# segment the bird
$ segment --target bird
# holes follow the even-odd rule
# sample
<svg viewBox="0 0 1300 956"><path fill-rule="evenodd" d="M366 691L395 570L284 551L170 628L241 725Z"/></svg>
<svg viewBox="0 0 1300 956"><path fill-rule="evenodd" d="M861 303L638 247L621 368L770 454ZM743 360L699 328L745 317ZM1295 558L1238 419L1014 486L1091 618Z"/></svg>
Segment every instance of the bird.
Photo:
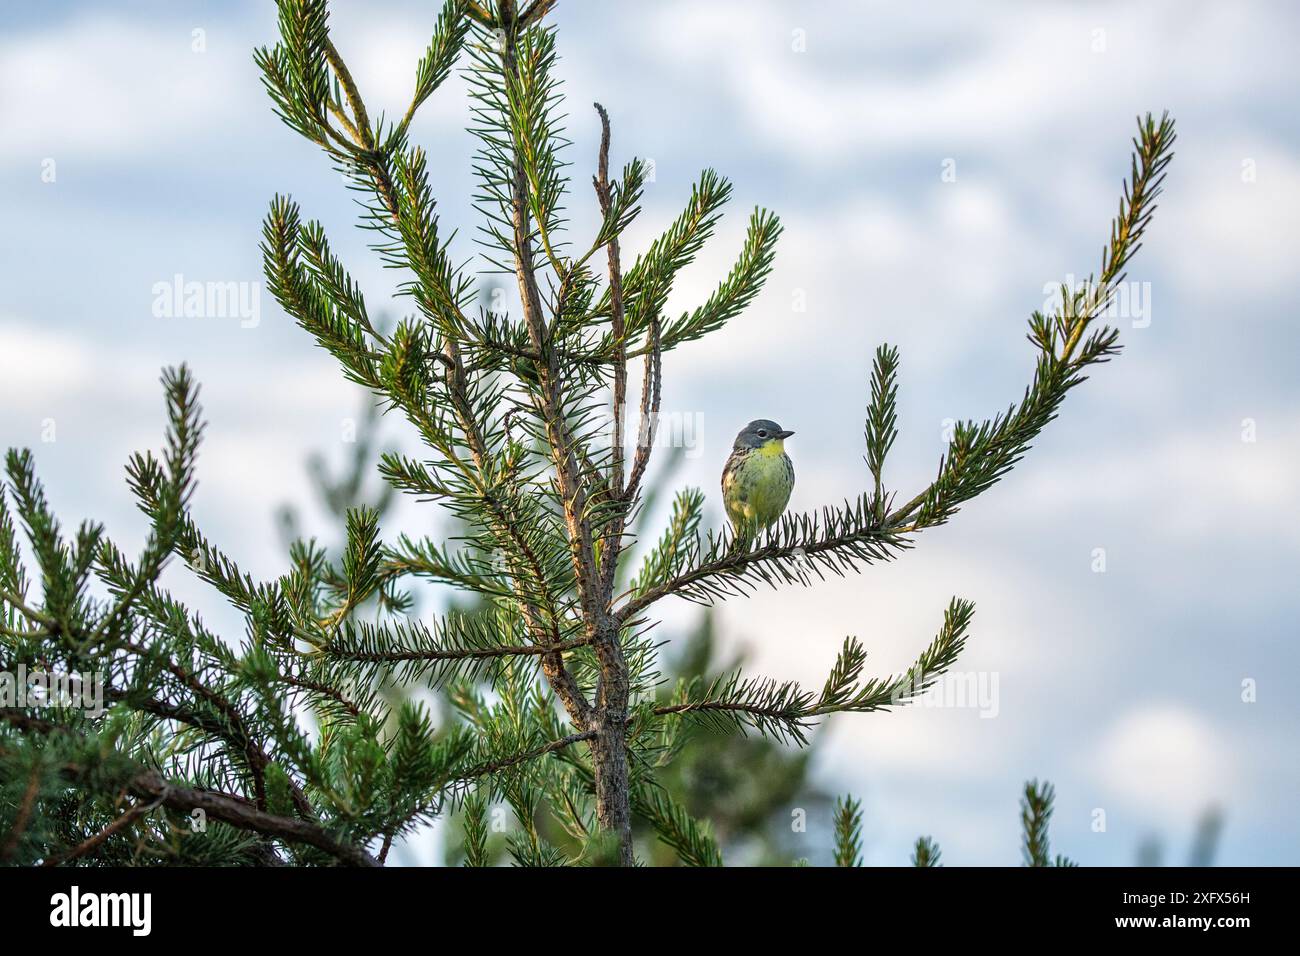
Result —
<svg viewBox="0 0 1300 956"><path fill-rule="evenodd" d="M795 433L768 419L757 419L746 425L738 434L723 470L721 482L725 510L739 538L768 527L779 518L787 506L795 480L793 465L784 448L784 441Z"/></svg>

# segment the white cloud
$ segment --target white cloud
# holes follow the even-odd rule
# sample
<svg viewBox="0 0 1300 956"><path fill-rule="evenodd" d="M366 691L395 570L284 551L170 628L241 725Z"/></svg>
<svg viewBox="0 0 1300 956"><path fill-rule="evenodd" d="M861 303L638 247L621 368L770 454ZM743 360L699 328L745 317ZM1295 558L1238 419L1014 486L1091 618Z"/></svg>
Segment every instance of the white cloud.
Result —
<svg viewBox="0 0 1300 956"><path fill-rule="evenodd" d="M1300 162L1295 155L1260 137L1258 131L1239 130L1188 149L1183 143L1157 218L1161 241L1151 243L1154 259L1187 291L1232 321L1234 308L1258 308L1258 304L1295 290L1297 278L1295 264L1296 224L1300 219Z"/></svg>
<svg viewBox="0 0 1300 956"><path fill-rule="evenodd" d="M1021 487L1017 507L1041 520L1078 508L1096 514L1127 514L1141 520L1169 542L1191 545L1207 541L1284 541L1289 548L1300 547L1300 529L1295 522L1278 521L1279 515L1300 513L1300 430L1295 409L1273 408L1258 418L1254 442L1242 441L1242 423L1234 417L1202 422L1197 431L1180 428L1155 438L1152 446L1113 451L1100 450L1082 471L1074 460L1052 458L1034 463L1038 479Z"/></svg>
<svg viewBox="0 0 1300 956"><path fill-rule="evenodd" d="M1191 818L1212 803L1234 804L1239 773L1232 751L1219 730L1205 719L1181 706L1152 704L1135 709L1120 717L1097 744L1090 763L1096 778L1123 807L1163 820L1175 815Z"/></svg>
<svg viewBox="0 0 1300 956"><path fill-rule="evenodd" d="M101 11L77 14L56 26L9 33L0 43L0 87L11 92L0 100L0 120L7 132L0 142L0 163L35 163L49 156L61 162L145 160L155 163L196 152L227 152L233 142L269 125L272 110L250 58L253 47L274 43L273 22L258 9L251 18L232 8L216 20L195 25L187 20L162 18L151 23ZM341 5L332 14L332 24L374 116L402 114L411 100L417 63L426 49L437 11L425 9L420 14L369 5ZM422 108L417 130L426 135L434 127L458 128L469 117L462 80L456 75ZM203 51L192 50L195 29L205 30ZM276 132L287 142L291 134L281 129Z"/></svg>
<svg viewBox="0 0 1300 956"><path fill-rule="evenodd" d="M0 120L7 133L0 141L0 161L37 163L42 157L65 159L155 157L182 150L196 140L227 139L234 135L240 113L240 99L229 94L245 85L250 72L247 51L221 51L215 35L206 53L192 51L191 26L133 23L93 13L42 31L11 31L0 44L0 86L8 92L0 102Z"/></svg>
<svg viewBox="0 0 1300 956"><path fill-rule="evenodd" d="M1273 17L1253 16L1247 5L1198 5L1195 17L1179 4L1060 6L946 7L941 17L924 8L866 4L793 10L777 3L698 4L677 2L636 35L654 56L715 85L769 147L815 166L890 151L944 150L956 147L1013 151L1072 129L1076 136L1090 118L1160 109L1171 99L1220 107L1279 72L1287 49ZM1234 49L1252 48L1260 72L1242 70ZM793 50L796 29L806 37L806 53ZM1096 148L1084 137L1069 148ZM1224 35L1232 35L1243 47L1223 43ZM1135 91L1155 101L1136 103Z"/></svg>
<svg viewBox="0 0 1300 956"><path fill-rule="evenodd" d="M925 374L947 366L968 348L971 336L978 336L1011 284L1008 263L1029 263L1051 246L1052 238L1031 245L1006 193L990 183L961 183L904 196L863 191L830 208L787 215L773 271L755 304L702 347L691 343L669 357L670 374L716 381L719 375L744 379L763 367L787 366L795 376L802 369L844 369L850 356L864 379L871 352L882 340L902 344L908 375ZM743 238L741 216L735 217L705 248L698 262L680 276L670 301L670 312L687 310L708 298L718 277L727 273ZM1043 279L1021 266L1017 268L1024 316L1041 303ZM1006 345L1017 346L1020 332L1015 322L998 323ZM717 355L727 355L726 367L718 368Z"/></svg>
<svg viewBox="0 0 1300 956"><path fill-rule="evenodd" d="M5 384L5 409L47 407L52 401L92 411L105 402L147 402L151 408L161 410L160 370L139 347L57 329L41 328L26 320L0 316L0 380ZM346 405L358 392L304 343L303 350L291 356L264 354L252 360L274 366L275 371L259 381L256 393L238 388L226 392L219 400L241 410L238 417L246 423L266 422L266 407L293 414L318 413L323 404ZM244 368L224 368L224 372L248 371Z"/></svg>

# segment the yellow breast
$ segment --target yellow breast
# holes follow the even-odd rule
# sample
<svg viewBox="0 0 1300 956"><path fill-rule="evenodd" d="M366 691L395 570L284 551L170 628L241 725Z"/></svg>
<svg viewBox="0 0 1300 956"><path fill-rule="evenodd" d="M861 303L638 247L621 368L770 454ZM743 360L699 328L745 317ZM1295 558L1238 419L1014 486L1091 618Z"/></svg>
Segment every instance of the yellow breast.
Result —
<svg viewBox="0 0 1300 956"><path fill-rule="evenodd" d="M725 505L733 523L752 522L765 527L780 516L789 500L794 478L788 458L783 453L781 440L774 439L748 454L724 480Z"/></svg>

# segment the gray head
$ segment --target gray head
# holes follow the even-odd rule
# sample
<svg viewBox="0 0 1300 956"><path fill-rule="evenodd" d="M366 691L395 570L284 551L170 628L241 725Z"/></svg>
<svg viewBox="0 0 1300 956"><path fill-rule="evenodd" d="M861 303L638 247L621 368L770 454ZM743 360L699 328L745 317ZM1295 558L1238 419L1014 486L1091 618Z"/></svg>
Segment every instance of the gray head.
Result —
<svg viewBox="0 0 1300 956"><path fill-rule="evenodd" d="M735 440L732 450L753 449L760 448L772 441L781 441L795 433L793 431L783 430L780 425L771 420L759 419L751 422L740 431Z"/></svg>

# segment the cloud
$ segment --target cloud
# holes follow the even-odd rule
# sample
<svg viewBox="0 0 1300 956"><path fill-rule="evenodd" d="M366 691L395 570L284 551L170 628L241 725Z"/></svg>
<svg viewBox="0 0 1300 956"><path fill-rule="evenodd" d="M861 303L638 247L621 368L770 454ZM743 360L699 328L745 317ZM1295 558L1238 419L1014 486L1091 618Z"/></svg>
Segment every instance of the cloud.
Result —
<svg viewBox="0 0 1300 956"><path fill-rule="evenodd" d="M1099 450L1084 471L1073 460L1050 459L1032 465L1039 470L1036 480L1023 486L1016 502L1024 515L1044 521L1067 510L1140 516L1170 547L1204 545L1205 541L1271 541L1292 550L1300 548L1300 528L1293 522L1278 522L1277 515L1300 513L1300 430L1295 409L1272 408L1257 419L1226 418L1201 424L1196 430L1183 427L1155 437L1151 446Z"/></svg>
<svg viewBox="0 0 1300 956"><path fill-rule="evenodd" d="M835 375L852 368L863 378L872 351L882 340L902 345L908 375L930 375L959 359L1008 296L1007 263L1032 261L1052 240L1031 247L1011 197L993 183L965 183L901 195L866 190L851 194L831 208L789 211L771 275L753 307L701 346L689 344L669 357L671 374L717 381L747 379L756 369L780 364L795 376L812 368ZM705 248L698 262L679 277L668 311L684 311L707 299L718 277L728 271L743 238L741 217L732 211L733 219ZM1019 288L1025 318L1042 300L1042 279L1036 276ZM1004 343L1018 346L1019 328L1012 322L1002 324ZM719 367L718 354L728 359Z"/></svg>
<svg viewBox="0 0 1300 956"><path fill-rule="evenodd" d="M1180 705L1151 704L1132 709L1118 718L1096 745L1089 762L1096 779L1124 807L1160 820L1175 815L1191 818L1212 803L1235 804L1240 773L1230 745L1223 739L1222 732L1204 718Z"/></svg>
<svg viewBox="0 0 1300 956"><path fill-rule="evenodd" d="M161 366L152 362L137 345L116 343L111 336L101 339L62 330L38 327L32 321L0 316L0 376L6 383L6 411L17 406L36 408L52 401L90 411L114 400L133 403L147 401L151 407L161 408L161 391L157 384ZM229 395L245 425L265 419L264 410L268 405L289 414L318 413L324 399L334 402L357 394L357 390L337 375L308 348L293 356L264 356L262 361L273 361L278 371L257 384L257 391L233 390Z"/></svg>
<svg viewBox="0 0 1300 956"><path fill-rule="evenodd" d="M38 471L44 479L71 485L78 498L93 498L114 517L135 524L120 467L132 451L160 446L165 425L162 391L158 383L161 364L139 347L47 329L11 317L0 320L0 382L3 386L0 421L6 445L32 446L38 453ZM235 556L255 569L279 568L271 511L285 500L312 501L303 463L310 449L336 450L343 443L343 419L357 416L361 391L335 374L330 363L305 346L296 356L262 355L238 367L207 361L199 380L208 428L199 458L196 512L223 525L235 524L245 545Z"/></svg>
<svg viewBox="0 0 1300 956"><path fill-rule="evenodd" d="M0 162L37 162L40 158L93 157L115 160L162 155L191 148L199 140L228 139L239 124L240 99L229 94L244 87L249 73L247 50L236 57L220 51L213 36L211 52L194 52L191 27L175 22L150 25L95 13L77 16L56 26L9 32L0 44L0 84L11 93L0 100L0 119L7 132L0 140Z"/></svg>
<svg viewBox="0 0 1300 956"><path fill-rule="evenodd" d="M0 99L0 119L8 133L0 141L0 164L33 164L47 157L71 163L144 161L159 163L199 155L218 160L234 152L245 155L259 135L276 124L251 59L253 47L274 42L273 21L263 8L231 5L218 17L155 18L148 22L98 10L78 11L58 23L9 32L0 42L0 84L13 94ZM332 13L333 28L375 116L404 113L413 91L416 66L428 43L437 13L424 8L418 14L373 4L360 8L342 5ZM469 114L458 73L423 107L415 132L423 136L462 126ZM287 141L291 134L277 127L273 133Z"/></svg>
<svg viewBox="0 0 1300 956"><path fill-rule="evenodd" d="M1252 310L1296 289L1294 246L1296 223L1300 216L1300 159L1256 131L1240 129L1217 135L1212 142L1181 149L1169 191L1158 214L1160 232L1171 240L1152 244L1151 255L1179 286L1205 305L1231 316L1235 310Z"/></svg>
<svg viewBox="0 0 1300 956"><path fill-rule="evenodd" d="M923 8L873 4L798 9L775 3L699 4L679 2L662 12L635 36L659 62L672 61L685 84L709 82L766 145L812 166L825 166L888 152L943 152L957 147L1011 153L1090 126L1088 118L1155 110L1172 101L1189 101L1227 112L1237 96L1268 82L1285 60L1285 42L1269 17L1254 16L1247 6L1197 5L1198 15L1187 18L1185 4L1150 4L1136 10L1120 4L946 7L941 17ZM1240 70L1236 42L1255 51L1260 73ZM1155 102L1135 103L1137 90L1158 94ZM1086 137L1071 148L1095 149ZM1173 16L1180 17L1180 29L1169 29ZM1005 27L1009 16L1015 16L1015 30Z"/></svg>

